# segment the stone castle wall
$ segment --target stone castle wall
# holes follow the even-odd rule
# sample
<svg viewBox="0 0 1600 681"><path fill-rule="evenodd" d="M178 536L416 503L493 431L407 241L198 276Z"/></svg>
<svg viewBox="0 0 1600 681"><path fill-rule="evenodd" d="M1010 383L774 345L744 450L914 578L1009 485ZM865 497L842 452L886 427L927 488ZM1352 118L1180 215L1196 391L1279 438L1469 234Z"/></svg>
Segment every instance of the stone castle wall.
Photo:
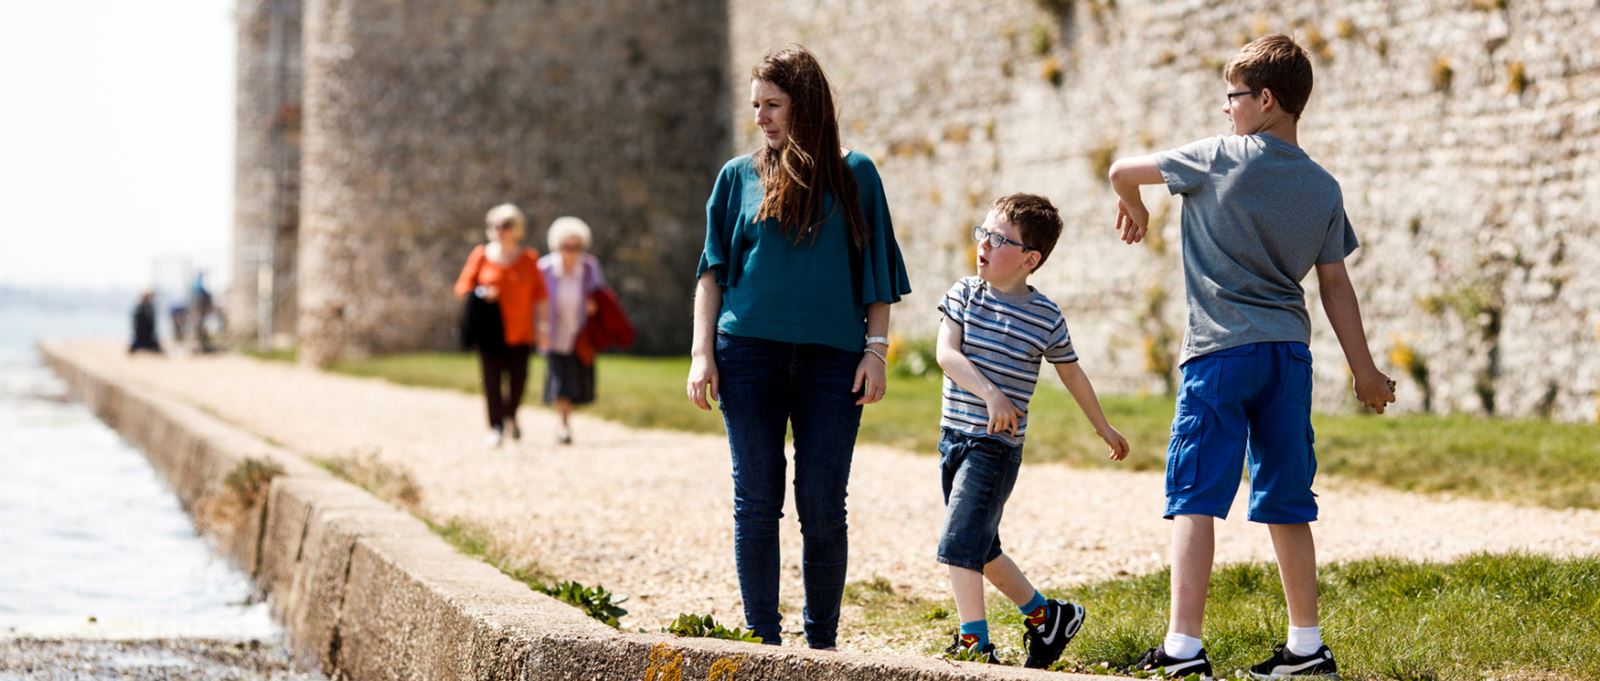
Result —
<svg viewBox="0 0 1600 681"><path fill-rule="evenodd" d="M1600 402L1600 72L1600 5L1591 0L1538 2L1187 2L1119 0L965 2L961 0L869 1L736 0L730 4L730 91L737 148L754 149L758 141L746 114L749 70L765 50L793 39L816 51L838 90L845 143L870 154L880 166L916 292L893 312L895 331L910 338L931 336L937 329L936 300L955 278L971 271L970 225L980 222L991 199L1017 190L1047 194L1061 207L1068 229L1034 283L1063 305L1087 369L1103 392L1162 390L1182 336L1185 310L1175 201L1157 186L1144 194L1161 229L1143 245L1125 246L1113 237L1114 198L1104 175L1114 157L1163 149L1227 131L1220 67L1241 44L1266 32L1288 32L1312 51L1317 83L1300 129L1301 145L1338 178L1363 247L1348 261L1378 364L1400 381L1401 409L1420 409L1426 392L1433 408L1593 420ZM1345 363L1319 304L1314 274L1307 279L1320 407L1349 408Z"/></svg>
<svg viewBox="0 0 1600 681"><path fill-rule="evenodd" d="M293 337L297 314L297 291L299 162L301 107L301 0L240 0L236 7L237 45L235 214L233 280L226 303L231 334L247 342ZM262 333L262 319L269 327Z"/></svg>
<svg viewBox="0 0 1600 681"><path fill-rule="evenodd" d="M298 229L278 230L278 244L298 239L298 262L280 277L298 290L298 341L308 361L450 346L457 308L449 289L490 205L512 200L530 214L529 243L543 250L546 225L559 214L581 215L596 229L595 249L641 330L641 350L682 352L689 341L690 274L703 236L703 202L722 160L758 145L747 111L748 71L765 50L795 40L817 51L838 90L845 143L871 154L881 169L916 292L894 312L895 333L915 340L935 333L937 296L972 267L968 231L998 194L1031 190L1054 198L1068 223L1061 244L1034 283L1064 306L1086 367L1104 392L1160 391L1171 383L1184 317L1176 201L1154 186L1145 191L1158 228L1145 245L1123 246L1112 234L1115 199L1104 178L1110 160L1227 132L1220 67L1240 44L1270 31L1289 32L1313 53L1318 82L1301 127L1301 144L1339 179L1363 245L1349 262L1378 364L1401 382L1401 407L1595 419L1600 400L1600 77L1600 5L1592 0L1294 3L1125 0L886 0L696 0L553 2L310 0L304 8L305 113L303 151ZM259 169L276 143L259 136L263 96L248 53L261 49L258 10L271 0L241 0L239 244L264 231L266 199L293 195L261 180ZM1343 358L1317 301L1315 276L1307 279L1321 408L1350 407Z"/></svg>
<svg viewBox="0 0 1600 681"><path fill-rule="evenodd" d="M725 3L706 0L554 2L495 2L488 0L312 0L306 3L305 35L306 80L300 266L300 348L307 361L321 363L344 357L451 346L459 308L450 290L470 249L484 239L484 212L507 200L520 206L529 216L528 243L544 252L547 225L559 215L580 215L595 231L594 250L637 325L646 330L638 349L647 352L679 347L688 339L691 279L703 228L703 198L725 156L729 114L724 108L728 41Z"/></svg>

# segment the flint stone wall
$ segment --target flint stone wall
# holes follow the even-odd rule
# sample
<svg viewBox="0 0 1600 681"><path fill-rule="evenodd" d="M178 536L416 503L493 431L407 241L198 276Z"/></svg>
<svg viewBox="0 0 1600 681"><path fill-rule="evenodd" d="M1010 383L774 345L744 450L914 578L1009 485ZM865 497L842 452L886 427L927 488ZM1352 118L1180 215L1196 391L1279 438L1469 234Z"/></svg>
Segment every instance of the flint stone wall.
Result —
<svg viewBox="0 0 1600 681"><path fill-rule="evenodd" d="M1600 413L1600 71L1600 4L1592 0L1537 2L1163 2L1132 0L1040 2L734 0L731 4L731 110L746 112L750 69L767 49L797 39L818 54L839 95L844 142L873 156L882 173L916 293L894 311L894 330L913 339L937 332L936 300L957 277L971 272L970 225L980 222L992 198L1019 190L1046 194L1062 209L1067 231L1033 283L1062 305L1087 370L1103 392L1164 390L1183 334L1185 312L1176 203L1158 186L1144 192L1160 230L1145 245L1125 246L1113 237L1116 200L1104 175L1109 161L1227 132L1220 67L1242 43L1269 32L1288 32L1312 52L1317 83L1301 125L1301 145L1338 178L1363 247L1347 261L1361 297L1367 333L1379 366L1401 382L1399 409L1418 410L1429 392L1433 408L1589 420ZM1307 277L1320 408L1351 409L1344 358L1319 306L1314 275ZM754 126L743 113L736 121L736 147L755 149Z"/></svg>

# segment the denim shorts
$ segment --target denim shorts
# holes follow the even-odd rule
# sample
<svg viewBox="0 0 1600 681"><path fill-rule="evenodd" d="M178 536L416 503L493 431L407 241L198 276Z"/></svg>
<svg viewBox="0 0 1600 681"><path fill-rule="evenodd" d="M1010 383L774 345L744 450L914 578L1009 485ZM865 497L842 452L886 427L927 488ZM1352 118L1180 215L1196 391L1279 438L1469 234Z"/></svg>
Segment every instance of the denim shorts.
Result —
<svg viewBox="0 0 1600 681"><path fill-rule="evenodd" d="M1017 479L1022 458L1022 446L1008 444L998 439L944 428L940 444L942 484L946 511L937 557L940 563L979 571L1002 553L998 532L1004 506Z"/></svg>
<svg viewBox="0 0 1600 681"><path fill-rule="evenodd" d="M1311 489L1317 467L1310 416L1312 356L1306 344L1296 342L1263 342L1221 350L1194 358L1184 364L1167 459L1165 516L1201 514L1225 519L1239 486L1246 461L1250 477L1249 520L1269 524L1297 524L1317 520L1317 502Z"/></svg>

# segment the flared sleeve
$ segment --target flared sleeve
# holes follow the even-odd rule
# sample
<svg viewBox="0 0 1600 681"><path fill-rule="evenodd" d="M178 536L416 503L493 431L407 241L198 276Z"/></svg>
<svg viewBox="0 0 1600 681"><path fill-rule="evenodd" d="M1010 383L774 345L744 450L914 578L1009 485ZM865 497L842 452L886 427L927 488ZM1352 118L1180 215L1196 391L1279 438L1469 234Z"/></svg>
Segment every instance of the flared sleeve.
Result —
<svg viewBox="0 0 1600 681"><path fill-rule="evenodd" d="M881 179L872 160L859 152L851 152L850 164L858 184L858 196L864 216L869 223L868 238L862 252L862 270L860 299L862 306L880 302L893 304L912 291L904 260L896 239L891 216Z"/></svg>
<svg viewBox="0 0 1600 681"><path fill-rule="evenodd" d="M743 249L738 222L741 218L742 178L741 163L750 157L744 156L729 161L721 170L706 205L706 235L703 249L695 274L696 281L707 271L714 271L717 284L724 288L736 285L742 269Z"/></svg>

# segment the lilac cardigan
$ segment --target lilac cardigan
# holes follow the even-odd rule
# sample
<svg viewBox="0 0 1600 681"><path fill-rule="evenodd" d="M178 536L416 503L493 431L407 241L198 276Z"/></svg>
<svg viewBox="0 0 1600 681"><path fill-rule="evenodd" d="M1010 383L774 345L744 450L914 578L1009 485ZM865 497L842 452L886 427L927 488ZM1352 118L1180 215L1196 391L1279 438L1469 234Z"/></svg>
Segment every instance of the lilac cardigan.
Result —
<svg viewBox="0 0 1600 681"><path fill-rule="evenodd" d="M547 319L549 329L554 330L558 319L557 300L557 288L560 284L561 255L556 251L540 257L536 263L542 276L548 300ZM590 253L584 253L579 264L583 271L582 276L583 300L587 300L590 294L606 284L598 259ZM588 314L586 305L579 308L579 330L586 323Z"/></svg>

